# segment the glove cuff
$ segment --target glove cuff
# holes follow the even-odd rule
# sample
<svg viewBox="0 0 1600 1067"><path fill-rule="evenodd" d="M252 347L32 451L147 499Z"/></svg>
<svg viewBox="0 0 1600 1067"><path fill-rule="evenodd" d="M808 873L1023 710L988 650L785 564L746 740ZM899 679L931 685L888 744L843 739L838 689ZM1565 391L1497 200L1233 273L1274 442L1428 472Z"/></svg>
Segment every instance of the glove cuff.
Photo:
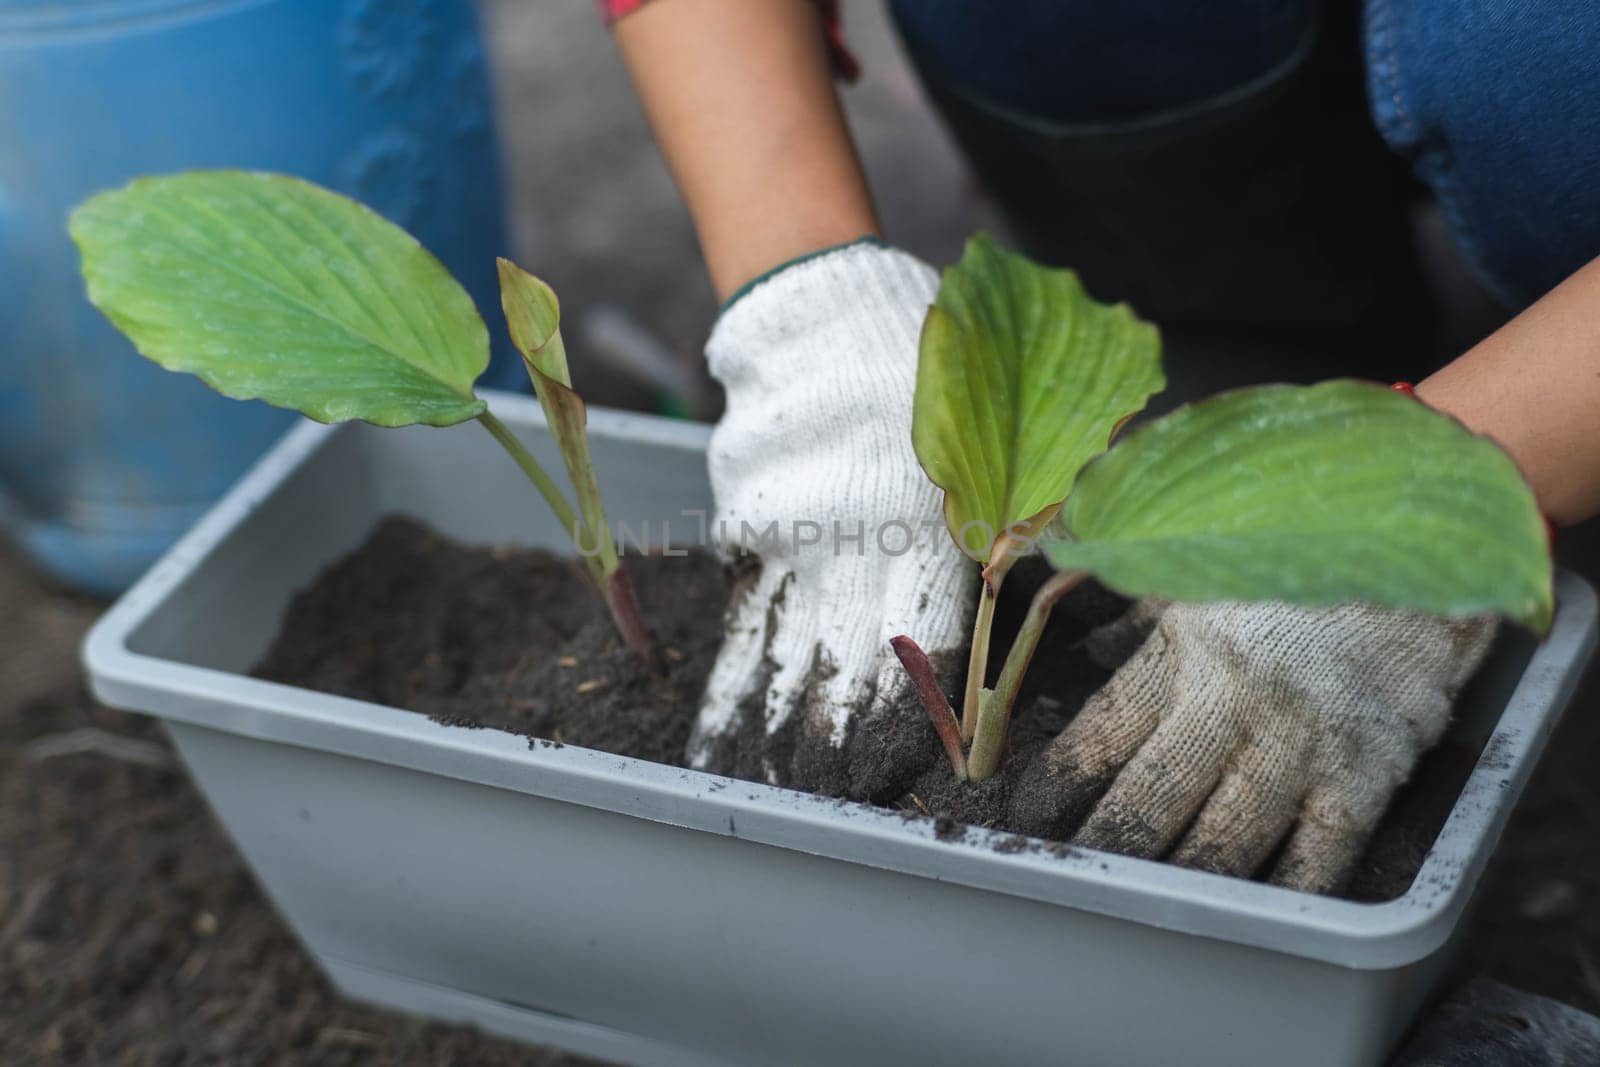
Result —
<svg viewBox="0 0 1600 1067"><path fill-rule="evenodd" d="M820 257L859 246L886 249L892 247L875 235L867 234L849 241L812 251L785 261L760 273L737 288L721 305L718 310L719 316L725 314L738 302L756 288L782 272Z"/></svg>
<svg viewBox="0 0 1600 1067"><path fill-rule="evenodd" d="M804 256L752 281L731 299L719 317L706 346L708 367L713 376L731 389L750 360L768 358L810 335L849 336L862 342L880 339L878 335L900 336L910 325L914 358L914 337L938 287L937 272L910 254L869 238ZM860 350L889 349L900 347L890 336L882 336L882 345L857 344L855 353L832 353L840 358L859 359Z"/></svg>

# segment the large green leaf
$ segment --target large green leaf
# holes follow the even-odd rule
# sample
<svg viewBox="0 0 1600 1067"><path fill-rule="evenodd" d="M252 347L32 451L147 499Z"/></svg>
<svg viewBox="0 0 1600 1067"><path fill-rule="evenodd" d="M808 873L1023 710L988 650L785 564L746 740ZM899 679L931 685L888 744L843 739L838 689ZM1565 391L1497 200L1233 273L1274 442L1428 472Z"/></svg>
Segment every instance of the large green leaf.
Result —
<svg viewBox="0 0 1600 1067"><path fill-rule="evenodd" d="M1048 269L1003 249L984 234L970 239L960 262L947 271L923 327L916 387L913 440L918 458L931 480L945 491L945 519L955 540L971 557L986 562L993 537L1030 520L1045 522L1069 491L1082 465L1106 448L1116 427L1164 387L1158 332L1124 305L1110 306L1093 301L1071 271Z"/></svg>
<svg viewBox="0 0 1600 1067"><path fill-rule="evenodd" d="M224 395L292 408L323 422L360 419L388 427L417 422L444 426L475 416L485 408L472 389L488 360L488 333L470 298L444 267L411 236L360 204L309 183L279 175L234 171L205 171L136 180L127 187L97 195L75 210L69 228L80 250L90 299L150 359L171 370L193 373Z"/></svg>
<svg viewBox="0 0 1600 1067"><path fill-rule="evenodd" d="M1085 469L1058 519L1072 540L1046 540L1044 550L1058 568L1086 570L1125 594L1193 601L1272 599L1311 605L1358 601L1441 614L1503 613L1542 631L1552 611L1552 577L1546 532L1533 495L1509 457L1492 442L1404 395L1373 384L1344 380L1307 387L1272 385L1236 391L1193 404L1140 428Z"/></svg>

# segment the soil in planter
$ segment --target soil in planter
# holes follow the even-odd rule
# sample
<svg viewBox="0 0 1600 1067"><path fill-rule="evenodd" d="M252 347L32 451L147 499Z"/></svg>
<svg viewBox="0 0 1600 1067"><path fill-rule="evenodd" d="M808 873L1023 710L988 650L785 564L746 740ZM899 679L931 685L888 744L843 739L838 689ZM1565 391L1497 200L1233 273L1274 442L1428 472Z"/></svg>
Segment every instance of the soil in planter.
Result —
<svg viewBox="0 0 1600 1067"><path fill-rule="evenodd" d="M530 737L530 744L568 743L678 766L717 647L728 590L721 564L705 552L632 557L628 567L668 668L662 678L651 677L619 642L575 560L538 550L469 548L455 543L407 518L385 519L361 548L328 569L294 599L279 636L254 673L272 680L417 711L454 725L503 729ZM932 818L941 837L960 838L970 825L1008 831L1005 812L1011 768L1022 768L1111 674L1087 658L1081 640L1093 627L1116 617L1127 602L1089 583L1058 607L1019 700L1004 772L976 787L956 782L928 728L928 768L893 805L911 816ZM1346 896L1358 900L1387 900L1408 888L1478 755L1449 737L1420 766L1387 815ZM996 621L996 647L1006 647L1027 603L1027 587L1044 573L1029 560L1014 571ZM1000 840L1002 850L1031 847L1019 836Z"/></svg>

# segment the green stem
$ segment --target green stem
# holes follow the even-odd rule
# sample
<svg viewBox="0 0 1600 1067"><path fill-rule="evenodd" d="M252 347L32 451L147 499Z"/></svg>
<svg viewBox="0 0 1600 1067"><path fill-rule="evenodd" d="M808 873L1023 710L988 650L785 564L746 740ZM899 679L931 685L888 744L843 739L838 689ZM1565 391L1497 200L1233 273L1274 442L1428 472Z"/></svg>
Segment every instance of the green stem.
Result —
<svg viewBox="0 0 1600 1067"><path fill-rule="evenodd" d="M997 599L1005 576L1018 557L1009 535L1002 535L992 547L990 561L982 570L983 588L975 619L963 702L962 723L962 739L970 742L973 738L981 712L984 683L987 677L992 626Z"/></svg>
<svg viewBox="0 0 1600 1067"><path fill-rule="evenodd" d="M975 619L965 686L961 724L962 741L972 741L978 722L982 687L986 679L992 626L1001 578L991 581L985 577Z"/></svg>
<svg viewBox="0 0 1600 1067"><path fill-rule="evenodd" d="M572 446L572 454L565 456L570 479L577 493L581 512L584 516L589 530L599 534L598 559L601 573L608 577L614 574L620 565L613 538L606 517L586 440L581 437Z"/></svg>
<svg viewBox="0 0 1600 1067"><path fill-rule="evenodd" d="M1010 715L1019 689L1054 606L1087 576L1084 572L1063 571L1056 574L1042 585L1034 596L1023 624L1007 656L994 689L982 699L974 741L968 759L969 779L976 782L992 776L999 766Z"/></svg>
<svg viewBox="0 0 1600 1067"><path fill-rule="evenodd" d="M654 654L648 628L641 613L630 578L616 555L611 538L602 521L599 541L590 525L575 513L549 475L505 425L486 409L477 417L485 428L514 460L547 503L573 540L606 604L617 630L627 646L634 651L652 672L659 673L660 665Z"/></svg>
<svg viewBox="0 0 1600 1067"><path fill-rule="evenodd" d="M593 534L573 510L551 478L522 444L500 420L486 409L477 419L512 458L544 499L566 531L580 549L593 579L604 589L606 573L601 566L601 561L592 554L590 547L594 542Z"/></svg>

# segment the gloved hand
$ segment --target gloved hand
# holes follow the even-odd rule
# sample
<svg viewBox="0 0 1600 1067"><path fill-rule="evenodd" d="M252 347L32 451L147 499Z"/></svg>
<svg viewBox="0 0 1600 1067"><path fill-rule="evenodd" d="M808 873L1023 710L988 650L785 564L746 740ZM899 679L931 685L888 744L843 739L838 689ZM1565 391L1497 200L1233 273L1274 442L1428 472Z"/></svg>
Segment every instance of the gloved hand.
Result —
<svg viewBox="0 0 1600 1067"><path fill-rule="evenodd" d="M1270 878L1276 883L1315 892L1334 892L1345 883L1387 805L1422 753L1441 738L1457 693L1478 667L1495 633L1492 618L1446 619L1357 605L1310 611L1281 604L1141 605L1100 642L1112 644L1142 623L1152 628L1145 642L1011 786L1011 813L1029 832L1059 834L1077 828L1073 843L1144 857L1170 856L1175 863L1222 873L1251 875L1288 832L1292 835Z"/></svg>
<svg viewBox="0 0 1600 1067"><path fill-rule="evenodd" d="M861 799L883 799L902 791L937 752L929 723L888 642L897 633L913 635L952 682L962 663L979 580L943 529L940 495L917 464L910 436L919 332L939 282L935 270L903 252L863 241L799 262L758 283L721 315L707 347L709 368L726 389L728 407L711 440L709 466L716 507L713 530L720 548L742 571L688 753L691 766Z"/></svg>

